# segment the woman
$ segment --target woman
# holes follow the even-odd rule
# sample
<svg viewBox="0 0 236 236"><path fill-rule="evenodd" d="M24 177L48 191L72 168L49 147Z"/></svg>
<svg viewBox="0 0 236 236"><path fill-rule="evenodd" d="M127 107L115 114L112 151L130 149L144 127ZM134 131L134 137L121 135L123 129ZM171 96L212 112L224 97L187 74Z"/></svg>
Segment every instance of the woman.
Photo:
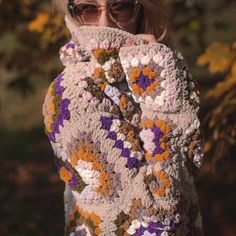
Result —
<svg viewBox="0 0 236 236"><path fill-rule="evenodd" d="M58 0L57 5L65 17L66 24L71 33L72 39L60 51L60 58L65 67L64 71L50 84L43 107L45 129L53 148L60 176L65 183L64 201L65 205L65 235L164 235L202 235L202 225L194 183L197 172L202 160L200 125L198 117L199 107L199 93L180 53L176 51L173 45L164 11L159 1L145 0L140 1L126 0L85 0Z"/></svg>

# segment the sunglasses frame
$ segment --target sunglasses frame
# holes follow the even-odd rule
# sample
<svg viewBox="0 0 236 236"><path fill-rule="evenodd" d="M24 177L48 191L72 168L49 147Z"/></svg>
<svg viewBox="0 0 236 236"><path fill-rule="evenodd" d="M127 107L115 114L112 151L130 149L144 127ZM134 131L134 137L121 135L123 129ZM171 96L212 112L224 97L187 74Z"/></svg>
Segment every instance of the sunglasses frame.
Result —
<svg viewBox="0 0 236 236"><path fill-rule="evenodd" d="M108 2L106 6L98 6L97 4L88 2L88 4L90 4L96 6L99 12L97 16L96 25L98 22L98 20L101 14L101 9L107 8L109 14L108 15L109 17L112 21L113 22L119 26L120 25L125 25L133 23L136 19L141 5L138 0L134 0L134 12L132 17L130 20L122 22L117 21L112 15L111 13L111 9L110 9L113 3L117 1L118 0L112 0ZM94 23L86 23L83 17L79 17L74 14L75 10L74 10L76 6L80 4L81 3L76 4L75 1L76 0L68 0L67 7L70 14L72 18L76 20L79 23L83 25L94 25Z"/></svg>

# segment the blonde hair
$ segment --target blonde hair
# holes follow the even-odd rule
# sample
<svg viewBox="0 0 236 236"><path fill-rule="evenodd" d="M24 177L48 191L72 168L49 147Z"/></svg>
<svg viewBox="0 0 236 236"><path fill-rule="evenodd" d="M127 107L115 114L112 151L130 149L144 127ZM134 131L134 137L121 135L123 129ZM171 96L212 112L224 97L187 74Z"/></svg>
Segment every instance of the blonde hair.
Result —
<svg viewBox="0 0 236 236"><path fill-rule="evenodd" d="M180 50L180 48L178 44L172 35L170 25L166 11L160 0L139 0L142 6L141 10L142 14L138 16L138 20L141 25L140 31L137 33L147 34L151 34L155 36L158 42L163 43L164 43L173 49ZM56 7L59 13L63 15L69 15L67 8L67 1L65 0L53 0Z"/></svg>

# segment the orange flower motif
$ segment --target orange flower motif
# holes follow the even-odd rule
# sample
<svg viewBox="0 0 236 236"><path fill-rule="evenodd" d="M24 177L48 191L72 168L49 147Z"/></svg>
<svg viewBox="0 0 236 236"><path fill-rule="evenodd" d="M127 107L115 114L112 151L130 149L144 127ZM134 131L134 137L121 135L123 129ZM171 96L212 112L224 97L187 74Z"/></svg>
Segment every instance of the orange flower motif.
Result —
<svg viewBox="0 0 236 236"><path fill-rule="evenodd" d="M92 169L97 171L98 170L102 170L102 168L101 164L97 161L93 161L92 164Z"/></svg>
<svg viewBox="0 0 236 236"><path fill-rule="evenodd" d="M102 71L102 70L103 69L98 67L94 69L94 77L97 79L99 79L101 75Z"/></svg>
<svg viewBox="0 0 236 236"><path fill-rule="evenodd" d="M93 212L90 214L91 221L92 220L96 226L97 225L100 223L101 223L101 218Z"/></svg>
<svg viewBox="0 0 236 236"><path fill-rule="evenodd" d="M158 171L158 173L157 173L159 177L162 181L164 183L165 187L170 188L171 186L171 184L167 175L164 171Z"/></svg>
<svg viewBox="0 0 236 236"><path fill-rule="evenodd" d="M152 93L158 86L158 84L156 80L155 82L153 82L149 87L148 86L146 90L148 94Z"/></svg>
<svg viewBox="0 0 236 236"><path fill-rule="evenodd" d="M152 71L150 71L149 74L149 78L154 79L156 77L156 73Z"/></svg>
<svg viewBox="0 0 236 236"><path fill-rule="evenodd" d="M162 162L163 160L163 156L160 154L156 154L154 157L155 161L158 162Z"/></svg>
<svg viewBox="0 0 236 236"><path fill-rule="evenodd" d="M106 82L100 82L102 83L98 84L98 88L102 91L104 91L106 86L108 83Z"/></svg>
<svg viewBox="0 0 236 236"><path fill-rule="evenodd" d="M167 179L166 178L165 185L166 187L170 189L172 186L171 182Z"/></svg>
<svg viewBox="0 0 236 236"><path fill-rule="evenodd" d="M54 103L55 101L54 91L53 89L54 83L51 83L47 92L47 97L48 95L49 100L45 105L47 108L44 110L43 111L45 118L46 116L45 123L45 128L47 132L51 133L52 131L52 125L54 121L54 116L55 118L56 112Z"/></svg>
<svg viewBox="0 0 236 236"><path fill-rule="evenodd" d="M153 127L155 123L154 120L147 120L145 123L146 128L150 129L151 128Z"/></svg>
<svg viewBox="0 0 236 236"><path fill-rule="evenodd" d="M142 95L143 91L142 87L141 89L137 84L132 84L132 87L133 91L139 95Z"/></svg>
<svg viewBox="0 0 236 236"><path fill-rule="evenodd" d="M51 96L50 99L49 108L51 117L56 114L54 102L54 96Z"/></svg>
<svg viewBox="0 0 236 236"><path fill-rule="evenodd" d="M104 50L99 48L100 49L97 49L92 52L93 56L97 59L99 58L100 54L104 52Z"/></svg>
<svg viewBox="0 0 236 236"><path fill-rule="evenodd" d="M94 160L94 154L89 150L88 152L85 148L85 150L83 149L79 149L78 151L77 149L77 154L76 154L79 160L80 159L84 161L91 162Z"/></svg>
<svg viewBox="0 0 236 236"><path fill-rule="evenodd" d="M164 143L160 143L160 147L163 149L166 149L167 147L168 146Z"/></svg>
<svg viewBox="0 0 236 236"><path fill-rule="evenodd" d="M101 184L102 185L106 183L107 177L107 173L105 172L101 172L100 177L99 175L99 180Z"/></svg>
<svg viewBox="0 0 236 236"><path fill-rule="evenodd" d="M139 68L133 68L131 72L131 76L132 75L137 78L137 76L138 78L141 72Z"/></svg>
<svg viewBox="0 0 236 236"><path fill-rule="evenodd" d="M101 172L99 178L100 186L96 188L96 192L97 192L102 195L105 196L109 193L109 191L113 186L113 182L111 178L109 173L106 172L101 170Z"/></svg>
<svg viewBox="0 0 236 236"><path fill-rule="evenodd" d="M79 159L79 156L76 155L76 152L73 152L70 157L70 161L72 166L75 167L76 166Z"/></svg>
<svg viewBox="0 0 236 236"><path fill-rule="evenodd" d="M157 195L161 197L164 197L166 195L165 190L165 189L166 188L163 187L159 188L156 192Z"/></svg>
<svg viewBox="0 0 236 236"><path fill-rule="evenodd" d="M144 67L142 70L144 75L147 76L149 76L149 71L148 67Z"/></svg>
<svg viewBox="0 0 236 236"><path fill-rule="evenodd" d="M98 227L95 228L95 233L96 235L100 235L102 232L102 230Z"/></svg>
<svg viewBox="0 0 236 236"><path fill-rule="evenodd" d="M168 150L166 150L162 153L163 157L164 161L165 160L169 159L170 155L170 154Z"/></svg>
<svg viewBox="0 0 236 236"><path fill-rule="evenodd" d="M66 167L61 167L60 170L60 177L64 182L68 183L71 179L73 176L74 175L65 168Z"/></svg>
<svg viewBox="0 0 236 236"><path fill-rule="evenodd" d="M166 122L162 120L158 120L157 122L156 120L156 124L160 129L163 133L169 133L171 131L171 127L167 124L166 123Z"/></svg>
<svg viewBox="0 0 236 236"><path fill-rule="evenodd" d="M136 79L136 78L132 73L129 78L131 84L135 83Z"/></svg>
<svg viewBox="0 0 236 236"><path fill-rule="evenodd" d="M128 107L128 103L127 99L123 94L120 98L119 107L122 109L126 109Z"/></svg>
<svg viewBox="0 0 236 236"><path fill-rule="evenodd" d="M130 130L127 135L127 139L130 140L134 137L134 130Z"/></svg>
<svg viewBox="0 0 236 236"><path fill-rule="evenodd" d="M78 210L81 215L86 219L88 219L90 215L89 212L86 211L82 211L84 210L78 207Z"/></svg>
<svg viewBox="0 0 236 236"><path fill-rule="evenodd" d="M140 77L141 71L143 73L142 77L143 76L147 77L146 80L153 80L156 76L156 72L155 72L151 70L147 67L144 67L142 70L142 71L138 68L133 68L131 71L129 78L132 88L134 92L141 96L146 90L148 94L152 93L158 86L158 82L156 81L152 81L152 83L147 87L141 87L141 85L137 83L136 83L138 78ZM142 80L144 79L143 77Z"/></svg>
<svg viewBox="0 0 236 236"><path fill-rule="evenodd" d="M156 76L156 72L155 72L151 70L147 67L144 67L142 70L144 75L150 78L150 79L154 79Z"/></svg>
<svg viewBox="0 0 236 236"><path fill-rule="evenodd" d="M170 155L168 150L165 150L164 152L160 154L156 154L154 157L154 158L157 162L161 162L161 161L169 159L169 157Z"/></svg>
<svg viewBox="0 0 236 236"><path fill-rule="evenodd" d="M140 128L145 128L146 126L144 121L141 121L139 125Z"/></svg>
<svg viewBox="0 0 236 236"><path fill-rule="evenodd" d="M152 154L151 153L147 153L145 154L145 158L148 162L149 160L152 156Z"/></svg>

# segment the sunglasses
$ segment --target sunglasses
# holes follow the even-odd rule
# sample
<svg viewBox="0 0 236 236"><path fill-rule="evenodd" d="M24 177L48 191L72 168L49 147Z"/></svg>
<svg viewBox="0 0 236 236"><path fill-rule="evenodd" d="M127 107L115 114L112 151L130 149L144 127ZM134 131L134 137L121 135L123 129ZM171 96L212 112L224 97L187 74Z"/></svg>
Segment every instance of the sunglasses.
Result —
<svg viewBox="0 0 236 236"><path fill-rule="evenodd" d="M136 18L139 11L140 5L138 1L139 0L113 0L108 2L106 7L97 5L96 3L84 2L79 3L75 3L76 0L69 0L68 3L68 10L70 14L75 20L81 24L88 25L93 25L97 23L101 13L101 9L103 8L107 9L109 18L115 23L129 24L130 23L134 22Z"/></svg>

